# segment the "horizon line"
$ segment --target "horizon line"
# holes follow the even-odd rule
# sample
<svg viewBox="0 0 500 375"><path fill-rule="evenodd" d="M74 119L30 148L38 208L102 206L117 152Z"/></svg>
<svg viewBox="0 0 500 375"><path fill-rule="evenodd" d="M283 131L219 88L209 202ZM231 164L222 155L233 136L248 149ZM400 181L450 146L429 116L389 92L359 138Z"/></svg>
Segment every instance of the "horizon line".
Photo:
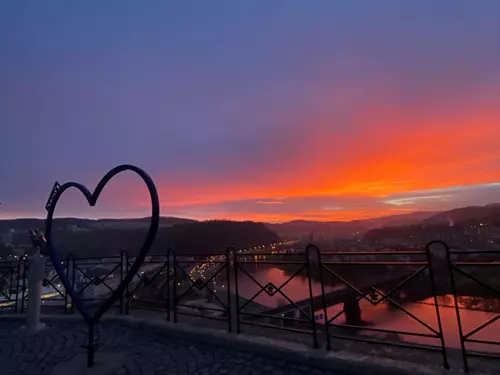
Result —
<svg viewBox="0 0 500 375"><path fill-rule="evenodd" d="M418 209L410 212L395 214L388 214L358 219L336 220L328 220L308 219L297 216L297 218L289 220L266 220L244 219L233 219L229 217L211 218L196 219L191 217L181 216L160 216L160 218L166 218L190 220L198 222L215 221L251 222L261 223L278 224L286 223L295 221L316 222L330 223L333 222L342 222L346 223L359 221L363 221L382 218L386 217L410 215L418 212L439 213L448 210L439 210L435 211L419 210ZM149 216L133 216L111 217L107 216L99 217L86 217L65 216L54 218L54 220L61 220L68 219L97 221L106 220L146 220L150 218ZM0 217L0 221L29 220L46 220L46 216L42 217L35 215L33 216L18 216L7 218ZM459 208L469 207L471 206L465 206Z"/></svg>
<svg viewBox="0 0 500 375"><path fill-rule="evenodd" d="M160 216L160 218L167 218L191 220L199 222L210 221L214 221L255 222L274 224L286 223L295 221L318 222L322 222L326 223L330 222L353 222L384 218L384 217L399 216L404 216L419 213L429 213L436 214L453 210L474 207L485 207L499 205L500 207L500 202L483 205L471 205L456 207L444 210L422 210L416 209L410 212L380 215L378 215L357 219L349 219L345 220L339 219L335 220L307 219L300 216L289 220L257 220L249 218L247 219L238 219L227 216L218 218L216 217L197 219L192 217L182 216ZM91 220L95 221L104 220L145 220L150 218L150 216L133 216L111 217L107 216L97 217L87 217L61 216L53 219L56 220L67 219L84 220ZM8 217L2 217L0 214L0 221L27 220L33 219L36 220L46 220L45 216L42 217L38 215L28 216L19 216L15 215Z"/></svg>

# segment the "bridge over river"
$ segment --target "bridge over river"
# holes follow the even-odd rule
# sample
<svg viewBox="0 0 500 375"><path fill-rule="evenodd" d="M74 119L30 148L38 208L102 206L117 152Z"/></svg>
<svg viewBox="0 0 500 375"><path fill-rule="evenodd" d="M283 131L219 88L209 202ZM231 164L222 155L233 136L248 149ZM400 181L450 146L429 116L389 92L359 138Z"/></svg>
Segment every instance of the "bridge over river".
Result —
<svg viewBox="0 0 500 375"><path fill-rule="evenodd" d="M354 321L359 320L358 314L359 308L359 301L362 297L360 293L365 296L368 300L375 304L384 298L384 292L389 291L398 286L411 276L407 273L403 274L399 273L379 277L374 280L365 281L362 285L355 285L349 286L344 284L339 288L324 293L324 300L327 307L343 303L344 305L347 321ZM265 311L265 315L283 316L292 317L298 313L301 318L305 318L305 314L310 313L310 305L315 313L323 308L323 296L321 292L320 294L297 301L269 310ZM357 316L348 316L352 314Z"/></svg>

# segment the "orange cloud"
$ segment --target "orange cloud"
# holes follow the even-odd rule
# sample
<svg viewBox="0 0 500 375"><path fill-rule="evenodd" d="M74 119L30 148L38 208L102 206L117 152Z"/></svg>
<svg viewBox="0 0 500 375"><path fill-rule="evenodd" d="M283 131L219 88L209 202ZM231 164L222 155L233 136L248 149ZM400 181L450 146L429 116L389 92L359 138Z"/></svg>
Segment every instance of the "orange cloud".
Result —
<svg viewBox="0 0 500 375"><path fill-rule="evenodd" d="M312 111L297 127L294 123L293 129L302 129L297 135L301 142L272 145L278 150L276 159L243 166L236 176L229 174L194 174L189 171L175 175L153 176L157 182L164 215L185 215L199 218L220 217L273 221L298 219L321 220L350 220L392 214L395 209L412 210L424 207L429 208L429 200L390 196L425 190L484 184L500 181L500 152L497 145L500 134L500 110L472 98L467 105L455 106L447 104L441 109L426 105L419 107L413 103L402 105L391 105L386 98L375 103L362 104L344 127L338 124L332 125L336 115L325 110L319 114ZM301 198L310 199L317 197L335 197L335 203L313 208L290 209L286 199ZM146 208L149 204L144 189L132 185L113 197L117 199L127 198L131 204ZM249 210L243 204L238 211L237 203L229 209L225 208L228 203L253 200L255 209ZM357 198L359 204L340 209L330 209L343 206L339 200ZM444 197L439 195L434 201L436 209L443 207ZM459 192L449 199L451 203L461 205ZM401 207L413 201L414 209ZM384 203L392 199L392 203Z"/></svg>

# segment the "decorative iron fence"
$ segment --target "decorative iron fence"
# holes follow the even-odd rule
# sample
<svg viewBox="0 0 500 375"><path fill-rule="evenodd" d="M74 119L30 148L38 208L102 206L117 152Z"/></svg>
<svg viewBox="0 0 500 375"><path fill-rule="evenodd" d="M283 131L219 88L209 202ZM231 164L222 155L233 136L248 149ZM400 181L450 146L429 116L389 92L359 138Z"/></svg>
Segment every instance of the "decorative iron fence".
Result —
<svg viewBox="0 0 500 375"><path fill-rule="evenodd" d="M179 257L173 249L168 253L172 263L171 283L166 283L173 288L167 290L168 300L172 301L171 306L173 313L173 321L177 323L179 315L183 315L227 322L227 331L232 332L231 293L231 263L230 259L234 253L233 248L228 248L225 253L213 254L183 254ZM225 291L218 290L216 286L217 280Z"/></svg>
<svg viewBox="0 0 500 375"><path fill-rule="evenodd" d="M22 275L24 271L23 268L23 261L21 258L20 260L11 262L6 261L0 262L0 312L17 312L19 307L18 305L19 301L18 295L21 286L20 283L23 278Z"/></svg>
<svg viewBox="0 0 500 375"><path fill-rule="evenodd" d="M73 312L72 304L69 295L63 285L50 259L46 259L45 267L46 271L46 276L42 282L42 297L42 312L47 313L51 313L63 311L65 314ZM28 284L26 274L29 270L28 263L25 259L24 266L25 272L23 276L22 301L23 299L22 312L26 306L29 290L27 290ZM74 261L72 256L69 256L64 260L60 262L67 276L74 273L73 267Z"/></svg>
<svg viewBox="0 0 500 375"><path fill-rule="evenodd" d="M116 289L123 279L125 261L124 256L127 254L123 253L119 256L100 258L95 257L81 258L76 258L71 256L68 260L69 270L68 279L70 280L72 287L75 291L75 298L80 298L89 306L94 307L109 297ZM72 314L76 305L71 300L71 296L67 296L70 302L69 307ZM120 310L123 310L123 301L121 300Z"/></svg>
<svg viewBox="0 0 500 375"><path fill-rule="evenodd" d="M148 256L128 286L126 292L122 298L121 304L125 306L125 312L121 308L121 313L129 314L130 308L134 309L167 312L167 319L169 314L167 294L168 287L170 266L168 256L161 255ZM127 273L135 259L129 259L128 254L123 252L125 265L123 275Z"/></svg>
<svg viewBox="0 0 500 375"><path fill-rule="evenodd" d="M474 356L496 358L500 358L498 351L492 352L491 347L500 347L500 340L497 333L493 335L495 340L486 338L491 331L498 332L499 326L494 327L494 323L500 319L500 279L498 275L500 263L500 251L483 251L479 250L465 251L452 251L445 242L434 241L427 246L440 245L445 252L449 279L453 300L453 306L455 310L463 362L465 371L469 370L468 356ZM465 324L463 314L465 309L488 311L491 315L484 318L480 324ZM486 298L477 298L478 294ZM471 289L475 292L470 293Z"/></svg>
<svg viewBox="0 0 500 375"><path fill-rule="evenodd" d="M500 339L487 337L493 324L500 322L500 279L496 270L500 265L500 251L452 251L443 242L431 242L425 249L414 251L358 252L322 252L313 244L302 250L264 250L244 251L231 248L217 254L179 254L170 248L166 254L148 256L123 295L115 304L114 312L118 314L137 314L140 310L161 312L168 321L177 322L184 319L191 323L199 320L219 322L229 331L269 334L271 328L284 337L305 337L315 348L323 346L328 350L339 350L343 342L401 348L405 350L419 349L437 353L445 368L449 368L447 349L458 349L462 353L464 369L469 370L468 356L496 357L500 350ZM63 261L64 270L75 290L91 306L112 294L124 278L134 260L126 251L119 256L102 258L77 258L70 256ZM27 300L27 261L0 262L0 312L23 313ZM47 260L47 274L44 281L42 313L74 313L74 307L51 264ZM485 321L473 327L463 319L470 310L487 314ZM456 324L458 331L448 332Z"/></svg>
<svg viewBox="0 0 500 375"><path fill-rule="evenodd" d="M241 332L241 325L248 325L274 329L278 329L310 335L313 339L313 347L318 348L318 342L316 322L311 305L313 295L309 246L303 254L293 253L276 254L271 252L263 253L247 253L237 252L234 257L234 270L236 317L236 325L237 333ZM282 267L287 270L288 275L278 282L271 280L259 280L253 273L256 267ZM298 299L289 294L294 289L288 288L294 280L307 278L307 287L305 295L301 295ZM245 285L248 293L242 293L241 285L246 279L252 286ZM258 298L263 296L272 297L277 296L281 298L276 304L271 303L271 298Z"/></svg>
<svg viewBox="0 0 500 375"><path fill-rule="evenodd" d="M309 246L317 251L322 291L321 296L324 315L327 349L331 350L331 338L340 339L441 352L443 359L443 367L449 368L439 307L437 298L436 281L429 251L376 252L347 252L321 253L316 246ZM377 307L383 304L396 309L417 326L410 330L370 327L362 320L359 305L365 301L369 307ZM422 288L429 287L428 295L432 296L435 308L431 316L422 317L405 308L399 299L410 292L414 292L416 286L421 294ZM370 275L367 281L356 283L347 279L353 272L346 272L346 276L342 275L342 271L357 268L362 270L363 274ZM341 284L342 288L329 293L325 292L324 287L326 283L327 276ZM369 335L346 335L348 331L376 333L384 335L385 340ZM414 338L435 339L439 344L431 345L414 342ZM344 306L337 311L329 312L329 307L336 301L342 301ZM350 257L349 261L341 260L341 256ZM408 257L408 260L400 261L401 257ZM344 321L339 322L341 316L344 316ZM359 260L359 258L368 258L371 260ZM407 321L405 326L410 325Z"/></svg>

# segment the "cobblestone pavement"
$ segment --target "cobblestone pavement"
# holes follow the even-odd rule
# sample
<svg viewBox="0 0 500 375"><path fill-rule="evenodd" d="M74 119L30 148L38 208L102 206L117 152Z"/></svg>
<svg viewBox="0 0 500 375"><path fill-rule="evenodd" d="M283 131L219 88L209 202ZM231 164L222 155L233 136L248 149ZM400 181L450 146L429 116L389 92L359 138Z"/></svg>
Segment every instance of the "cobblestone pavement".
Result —
<svg viewBox="0 0 500 375"><path fill-rule="evenodd" d="M99 337L100 345L96 355L97 360L111 354L119 353L122 363L116 365L111 372L114 375L143 375L170 374L183 375L187 374L208 375L217 374L262 375L266 374L301 375L309 374L316 375L328 374L333 375L342 375L331 371L293 364L256 355L220 347L169 338L167 332L153 333L119 323L104 321L99 328ZM48 375L58 363L70 361L75 355L86 352L82 346L87 338L86 326L82 323L67 321L49 322L49 328L34 337L28 337L19 331L20 321L0 320L0 371L2 375L13 374L18 375L25 374Z"/></svg>

